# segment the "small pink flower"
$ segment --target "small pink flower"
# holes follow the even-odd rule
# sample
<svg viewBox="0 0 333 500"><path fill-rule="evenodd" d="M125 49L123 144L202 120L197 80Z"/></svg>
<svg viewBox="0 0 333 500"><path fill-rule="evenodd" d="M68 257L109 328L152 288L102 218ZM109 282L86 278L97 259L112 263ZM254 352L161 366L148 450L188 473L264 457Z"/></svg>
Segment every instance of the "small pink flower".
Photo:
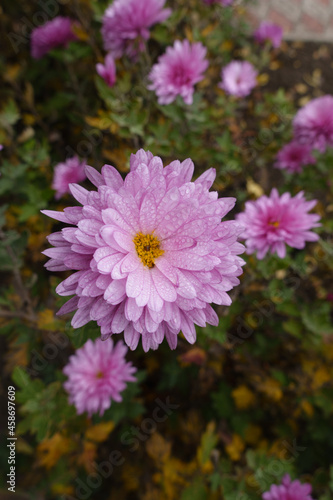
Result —
<svg viewBox="0 0 333 500"><path fill-rule="evenodd" d="M219 86L229 94L238 97L244 97L250 94L252 90L257 84L257 80L256 80L258 73L252 64L246 61L232 61L222 69L221 76L222 80Z"/></svg>
<svg viewBox="0 0 333 500"><path fill-rule="evenodd" d="M257 258L262 260L268 252L277 254L280 258L284 258L286 254L286 245L299 249L305 248L305 241L317 241L320 237L310 230L321 225L318 222L320 218L317 214L308 214L308 211L312 209L317 202L316 200L306 201L303 196L303 192L299 192L295 197L291 197L290 193L285 193L280 197L275 187L271 192L270 197L262 196L255 201L248 201L245 205L245 211L236 216L237 221L241 223L244 227L244 232L240 236L246 240L247 253L251 254L257 251Z"/></svg>
<svg viewBox="0 0 333 500"><path fill-rule="evenodd" d="M263 21L258 28L254 33L255 40L259 43L264 43L269 40L274 48L280 47L282 40L283 33L283 29L279 25L269 22Z"/></svg>
<svg viewBox="0 0 333 500"><path fill-rule="evenodd" d="M112 55L108 54L105 58L105 60L104 65L100 63L99 62L96 66L96 70L99 75L103 78L109 87L111 87L115 84L116 80L116 68L114 59Z"/></svg>
<svg viewBox="0 0 333 500"><path fill-rule="evenodd" d="M325 151L327 146L333 147L333 96L330 95L326 95L312 100L299 110L295 116L293 121L293 125L295 137L299 142L310 145L321 152Z"/></svg>
<svg viewBox="0 0 333 500"><path fill-rule="evenodd" d="M75 23L70 18L59 16L57 17L34 29L31 34L31 54L34 59L39 59L53 49L59 46L66 46L69 42L78 39L73 31L73 26Z"/></svg>
<svg viewBox="0 0 333 500"><path fill-rule="evenodd" d="M75 157L68 159L63 163L57 164L54 169L54 175L52 184L52 188L57 191L56 192L55 198L58 199L65 194L69 192L69 184L82 181L86 179L85 168L86 162L80 162L79 158L76 155Z"/></svg>
<svg viewBox="0 0 333 500"><path fill-rule="evenodd" d="M149 29L155 24L163 21L169 17L171 13L171 9L163 9L166 0L115 0L106 10L103 17L102 34L105 50L111 53L115 59L121 56L125 53L131 57L136 56L138 52L144 50L145 42L150 36Z"/></svg>
<svg viewBox="0 0 333 500"><path fill-rule="evenodd" d="M311 485L307 483L302 484L299 480L290 481L292 480L288 474L283 477L281 485L272 485L269 491L264 493L262 496L263 500L313 500L310 494L312 489Z"/></svg>
<svg viewBox="0 0 333 500"><path fill-rule="evenodd" d="M312 147L305 144L301 144L295 141L292 141L284 146L278 153L276 162L274 167L281 169L285 169L291 173L299 173L302 171L302 167L306 165L315 164L317 160L311 155Z"/></svg>
<svg viewBox="0 0 333 500"><path fill-rule="evenodd" d="M69 394L69 399L70 403L75 405L78 415L86 411L90 417L93 413L99 413L100 417L110 406L112 401L121 402L122 400L121 392L126 388L126 383L137 380L133 375L136 371L131 362L126 362L125 355L128 349L120 340L115 346L110 338L104 342L99 338L95 341L89 340L69 358L69 363L63 368L63 373L68 376L68 380L64 383L64 387Z"/></svg>
<svg viewBox="0 0 333 500"><path fill-rule="evenodd" d="M165 54L160 57L157 64L154 65L150 73L149 78L152 82L148 88L155 91L158 97L159 104L168 104L175 100L178 94L181 96L186 104L192 104L193 100L194 85L203 79L203 74L208 66L208 62L205 58L206 52L206 48L199 42L191 45L187 39L182 42L176 40L173 47L168 47Z"/></svg>

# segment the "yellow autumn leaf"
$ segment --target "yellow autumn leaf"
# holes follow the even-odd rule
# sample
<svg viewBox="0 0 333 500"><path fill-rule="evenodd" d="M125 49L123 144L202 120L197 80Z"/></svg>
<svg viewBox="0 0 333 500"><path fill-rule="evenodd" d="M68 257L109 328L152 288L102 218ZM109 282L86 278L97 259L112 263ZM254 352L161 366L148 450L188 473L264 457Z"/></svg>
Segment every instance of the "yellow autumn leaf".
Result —
<svg viewBox="0 0 333 500"><path fill-rule="evenodd" d="M37 325L39 329L53 330L57 330L56 319L54 316L54 311L50 309L46 309L44 310L39 312L38 314L38 318Z"/></svg>
<svg viewBox="0 0 333 500"><path fill-rule="evenodd" d="M251 178L249 176L247 179L246 188L248 192L250 195L254 195L257 198L263 195L264 193L264 189Z"/></svg>
<svg viewBox="0 0 333 500"><path fill-rule="evenodd" d="M77 37L80 41L85 41L89 40L89 34L83 29L81 25L75 24L74 24L72 29Z"/></svg>
<svg viewBox="0 0 333 500"><path fill-rule="evenodd" d="M84 441L83 444L83 449L77 457L76 460L77 464L82 465L88 473L91 473L95 471L93 465L96 460L97 452L97 445L94 443L90 441Z"/></svg>
<svg viewBox="0 0 333 500"><path fill-rule="evenodd" d="M279 69L281 66L281 62L276 60L274 61L272 61L269 66L270 70L274 70L272 71Z"/></svg>
<svg viewBox="0 0 333 500"><path fill-rule="evenodd" d="M71 496L75 495L75 490L73 486L63 484L59 483L53 483L51 486L51 490L54 495L58 495Z"/></svg>
<svg viewBox="0 0 333 500"><path fill-rule="evenodd" d="M239 409L246 409L254 405L256 399L254 393L247 387L248 386L242 385L232 391L232 396L235 402L236 407Z"/></svg>
<svg viewBox="0 0 333 500"><path fill-rule="evenodd" d="M259 84L259 85L263 86L267 84L269 80L269 75L266 73L262 73L257 77L257 81Z"/></svg>
<svg viewBox="0 0 333 500"><path fill-rule="evenodd" d="M39 465L46 467L47 469L51 469L59 460L62 456L69 452L73 444L71 440L58 432L48 439L44 439L38 446L37 449L37 453L38 461Z"/></svg>
<svg viewBox="0 0 333 500"><path fill-rule="evenodd" d="M189 484L189 478L194 474L197 469L197 465L195 461L188 463L183 462L176 458L170 458L164 463L162 472L163 474L162 478L163 486L166 496L167 500L173 500L180 497L179 493L180 488L182 489Z"/></svg>
<svg viewBox="0 0 333 500"><path fill-rule="evenodd" d="M302 94L306 93L308 91L308 87L303 83L300 83L295 85L295 89L297 93Z"/></svg>
<svg viewBox="0 0 333 500"><path fill-rule="evenodd" d="M85 438L92 441L97 442L101 442L105 441L110 433L111 433L115 426L115 424L112 420L107 422L102 422L93 426L89 427L85 433Z"/></svg>
<svg viewBox="0 0 333 500"><path fill-rule="evenodd" d="M154 460L159 463L164 462L169 458L171 451L171 443L167 442L159 432L155 432L146 443L146 449L149 456Z"/></svg>
<svg viewBox="0 0 333 500"><path fill-rule="evenodd" d="M308 402L310 401L304 400L301 401L301 406L302 410L306 413L307 416L312 417L314 413L314 409L311 403Z"/></svg>
<svg viewBox="0 0 333 500"><path fill-rule="evenodd" d="M192 30L187 26L189 25L185 26L185 35L186 37L189 41L191 44L193 41L193 35Z"/></svg>
<svg viewBox="0 0 333 500"><path fill-rule="evenodd" d="M109 161L116 164L117 167L120 172L124 172L125 173L129 171L129 166L128 159L123 148L115 149L111 150L104 148L102 151L103 156Z"/></svg>
<svg viewBox="0 0 333 500"><path fill-rule="evenodd" d="M261 392L262 392L270 399L276 402L282 399L283 395L280 384L277 380L271 378L267 378L267 379L259 383L258 388Z"/></svg>
<svg viewBox="0 0 333 500"><path fill-rule="evenodd" d="M232 461L239 461L245 448L245 444L241 437L237 434L233 434L231 443L230 443L224 447L227 453Z"/></svg>
<svg viewBox="0 0 333 500"><path fill-rule="evenodd" d="M6 81L13 82L17 79L20 73L22 68L20 64L9 64L11 65L6 65L5 69L3 72L3 77Z"/></svg>
<svg viewBox="0 0 333 500"><path fill-rule="evenodd" d="M317 389L321 387L327 382L331 380L331 376L328 370L325 366L322 366L315 370L314 375L313 373L312 385L313 389Z"/></svg>
<svg viewBox="0 0 333 500"><path fill-rule="evenodd" d="M201 32L201 36L205 38L209 35L216 30L216 24L208 24Z"/></svg>
<svg viewBox="0 0 333 500"><path fill-rule="evenodd" d="M233 41L229 39L229 40L224 41L221 46L221 50L224 52L231 51L234 46L234 45Z"/></svg>
<svg viewBox="0 0 333 500"><path fill-rule="evenodd" d="M10 341L7 353L5 359L4 372L9 375L14 370L15 366L20 366L25 367L28 363L28 343L24 342L20 343L17 343L17 338L15 338Z"/></svg>

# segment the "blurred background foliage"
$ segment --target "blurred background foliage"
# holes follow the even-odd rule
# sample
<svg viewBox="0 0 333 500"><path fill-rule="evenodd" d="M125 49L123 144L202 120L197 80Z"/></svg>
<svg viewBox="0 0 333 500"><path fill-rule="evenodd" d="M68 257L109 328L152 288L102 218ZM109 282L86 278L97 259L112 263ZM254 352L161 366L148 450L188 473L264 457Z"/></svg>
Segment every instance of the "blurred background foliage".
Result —
<svg viewBox="0 0 333 500"><path fill-rule="evenodd" d="M6 386L14 384L17 390L17 492L24 498L64 500L74 498L164 500L256 500L287 472L312 484L316 500L333 499L333 427L333 367L332 285L333 251L332 150L318 157L317 163L294 177L273 168L275 154L291 137L291 120L296 110L313 97L330 91L322 72L333 49L310 45L307 52L302 44L284 42L280 51L255 46L246 19L246 3L232 8L206 7L201 0L167 2L174 12L164 24L153 27L146 51L134 64L125 58L117 62L117 84L110 89L96 73L95 64L103 61L100 21L108 2L98 0L73 0L53 2L5 1L1 5L0 108L1 177L0 246L0 336L2 358L1 428L6 433ZM75 331L70 327L70 317L57 318L55 314L64 301L53 291L63 277L44 271L46 236L62 226L39 213L42 208L62 209L74 203L68 195L56 203L51 185L54 165L76 154L98 169L105 163L113 164L123 175L129 170L129 155L142 147L161 157L164 162L191 157L196 166L195 177L211 166L218 170L214 188L224 196L234 196L239 200L231 217L242 209L245 201L268 193L275 185L281 192L305 190L306 197L319 199L315 210L322 216L321 239L301 251L289 249L286 259L270 256L261 261L250 255L239 286L233 292L233 303L230 308L216 307L221 320L218 327L198 328L198 342L192 347L182 338L175 352L163 344L158 351L144 354L141 347L127 357L139 368L138 382L129 384L122 403L113 403L103 417L77 416L74 407L69 405L62 384L65 378L61 371L69 356L89 338L98 338L99 329L93 322ZM154 93L146 89L148 69L176 38L202 42L207 47L210 64L203 81L198 84L191 107L178 100L167 106L158 105ZM30 58L29 36L38 12L52 18L51 2L60 14L79 20L78 39L66 49L56 49L39 61ZM260 71L259 84L250 97L241 101L227 96L217 87L222 66L234 58L250 60ZM0 468L8 469L6 447L0 449ZM290 76L280 88L278 73L290 67ZM301 62L298 73L291 71L296 60ZM155 420L156 407L165 417ZM0 486L6 491L5 478Z"/></svg>

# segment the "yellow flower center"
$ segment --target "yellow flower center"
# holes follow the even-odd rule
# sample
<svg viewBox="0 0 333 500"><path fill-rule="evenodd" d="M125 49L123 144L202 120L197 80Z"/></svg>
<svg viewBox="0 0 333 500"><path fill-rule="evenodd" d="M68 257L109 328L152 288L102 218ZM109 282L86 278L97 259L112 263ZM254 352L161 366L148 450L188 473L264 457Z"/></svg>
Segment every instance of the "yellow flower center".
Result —
<svg viewBox="0 0 333 500"><path fill-rule="evenodd" d="M150 268L154 267L154 261L157 257L161 256L164 252L164 250L160 249L160 241L156 237L151 234L144 234L140 232L136 234L136 235L133 241L135 245L137 253L143 264Z"/></svg>
<svg viewBox="0 0 333 500"><path fill-rule="evenodd" d="M103 378L104 375L102 371L100 371L96 374L96 378L99 379Z"/></svg>
<svg viewBox="0 0 333 500"><path fill-rule="evenodd" d="M279 227L280 223L279 221L275 221L273 222L269 222L269 226L270 225L277 228Z"/></svg>

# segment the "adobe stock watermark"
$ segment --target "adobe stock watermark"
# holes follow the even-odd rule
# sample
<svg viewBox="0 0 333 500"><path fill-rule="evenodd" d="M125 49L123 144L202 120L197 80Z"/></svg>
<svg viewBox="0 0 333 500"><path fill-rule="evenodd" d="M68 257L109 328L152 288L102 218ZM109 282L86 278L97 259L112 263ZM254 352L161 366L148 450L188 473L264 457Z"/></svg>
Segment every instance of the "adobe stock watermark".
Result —
<svg viewBox="0 0 333 500"><path fill-rule="evenodd" d="M66 159L70 158L77 155L83 158L90 157L93 153L94 149L101 145L103 141L103 134L100 129L94 128L88 128L90 129L84 128L82 134L85 138L79 141L75 148L68 145L65 147L66 155Z"/></svg>
<svg viewBox="0 0 333 500"><path fill-rule="evenodd" d="M307 447L297 445L295 438L292 442L285 440L281 441L281 448L280 453L283 457L271 461L265 469L259 468L254 475L250 476L249 481L249 485L253 484L253 486L258 488L256 490L257 495L269 490L271 485L287 472L286 467L287 466L295 462L301 452L305 451ZM257 487L259 481L261 487Z"/></svg>
<svg viewBox="0 0 333 500"><path fill-rule="evenodd" d="M57 16L60 10L59 4L64 5L68 4L71 0L37 0L37 5L41 8L34 13L30 21L26 16L20 18L20 22L16 30L7 34L13 49L16 54L18 53L22 45L29 43L31 33L35 28L44 24L55 16Z"/></svg>
<svg viewBox="0 0 333 500"><path fill-rule="evenodd" d="M157 430L158 424L165 422L181 405L171 403L169 395L163 402L160 398L155 399L156 406L152 412L151 417L144 418L139 426L133 426L127 431L122 434L121 439L121 443L125 446L129 446L129 452L133 453L139 448L140 444L144 442ZM67 495L62 495L61 500L88 500L94 491L102 486L103 480L110 478L117 468L121 466L125 463L126 459L123 453L118 450L112 450L107 459L99 463L95 462L93 464L95 472L90 474L83 480L79 478L75 478L75 497Z"/></svg>

